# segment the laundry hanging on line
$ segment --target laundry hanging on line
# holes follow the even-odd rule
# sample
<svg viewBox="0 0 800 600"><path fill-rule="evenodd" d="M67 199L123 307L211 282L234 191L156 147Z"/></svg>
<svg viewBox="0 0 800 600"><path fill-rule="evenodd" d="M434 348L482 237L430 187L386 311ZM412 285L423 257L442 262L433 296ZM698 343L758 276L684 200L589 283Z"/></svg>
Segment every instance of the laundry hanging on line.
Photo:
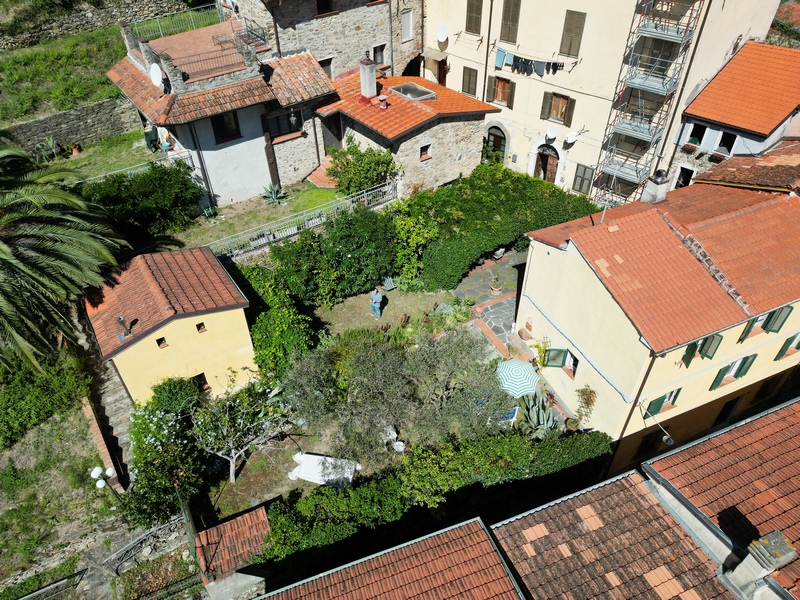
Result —
<svg viewBox="0 0 800 600"><path fill-rule="evenodd" d="M519 56L498 48L496 56L495 69L502 69L504 65L510 65L512 73L519 73L525 75L535 74L543 78L545 73L552 74L564 69L564 62L536 61Z"/></svg>

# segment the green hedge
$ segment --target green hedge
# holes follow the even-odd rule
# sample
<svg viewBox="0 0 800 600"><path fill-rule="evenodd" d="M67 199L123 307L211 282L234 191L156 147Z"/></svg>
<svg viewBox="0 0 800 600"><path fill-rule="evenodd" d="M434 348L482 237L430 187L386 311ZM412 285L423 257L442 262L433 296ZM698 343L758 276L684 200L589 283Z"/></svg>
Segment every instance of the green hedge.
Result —
<svg viewBox="0 0 800 600"><path fill-rule="evenodd" d="M584 196L569 193L548 182L511 171L499 165L484 164L477 167L469 177L461 179L451 186L432 191L419 192L405 203L405 219L417 220L420 224L430 220L438 224L438 234L422 251L422 281L427 289L450 289L455 287L470 268L481 256L502 246L508 247L519 242L526 232L565 222L595 212L597 207ZM399 254L404 256L410 252L411 242L401 238Z"/></svg>

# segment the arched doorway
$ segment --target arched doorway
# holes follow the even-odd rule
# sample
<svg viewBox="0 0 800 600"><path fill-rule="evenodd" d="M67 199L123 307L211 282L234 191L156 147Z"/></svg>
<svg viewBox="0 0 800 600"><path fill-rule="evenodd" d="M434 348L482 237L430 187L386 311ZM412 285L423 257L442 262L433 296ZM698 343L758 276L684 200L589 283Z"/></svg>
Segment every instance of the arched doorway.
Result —
<svg viewBox="0 0 800 600"><path fill-rule="evenodd" d="M538 147L536 162L533 175L546 181L555 183L558 169L559 157L557 150L552 146L548 144L543 144Z"/></svg>
<svg viewBox="0 0 800 600"><path fill-rule="evenodd" d="M496 162L503 162L505 158L506 146L506 135L499 127L493 126L488 129L487 134L486 144L490 150L492 150L495 154Z"/></svg>

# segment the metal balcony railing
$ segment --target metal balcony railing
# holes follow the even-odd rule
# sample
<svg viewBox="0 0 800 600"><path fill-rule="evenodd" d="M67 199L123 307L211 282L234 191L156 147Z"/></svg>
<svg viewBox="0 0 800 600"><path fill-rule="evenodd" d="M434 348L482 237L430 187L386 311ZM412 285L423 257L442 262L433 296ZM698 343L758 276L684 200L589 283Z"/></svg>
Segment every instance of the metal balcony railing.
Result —
<svg viewBox="0 0 800 600"><path fill-rule="evenodd" d="M617 108L617 118L614 124L613 132L622 135L626 135L652 144L658 141L663 133L663 129L658 122L657 118L657 114L650 112L638 105L633 105L626 103Z"/></svg>
<svg viewBox="0 0 800 600"><path fill-rule="evenodd" d="M136 37L144 37L151 40L220 23L221 19L216 4L210 4L179 12L164 15L144 21L132 23L131 30Z"/></svg>
<svg viewBox="0 0 800 600"><path fill-rule="evenodd" d="M646 154L640 154L623 151L615 147L608 151L601 166L602 172L612 177L615 177L636 184L642 183L648 177L652 157Z"/></svg>
<svg viewBox="0 0 800 600"><path fill-rule="evenodd" d="M652 57L644 54L634 54L629 62L624 83L629 87L665 96L672 93L677 86L680 75L680 65L675 60Z"/></svg>

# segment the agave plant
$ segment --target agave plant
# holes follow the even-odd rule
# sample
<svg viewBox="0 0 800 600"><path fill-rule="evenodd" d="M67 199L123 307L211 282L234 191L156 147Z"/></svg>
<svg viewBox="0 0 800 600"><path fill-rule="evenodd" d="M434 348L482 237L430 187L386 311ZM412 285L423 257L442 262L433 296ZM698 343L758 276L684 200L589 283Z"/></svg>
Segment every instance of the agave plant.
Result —
<svg viewBox="0 0 800 600"><path fill-rule="evenodd" d="M270 184L269 186L264 188L264 192L262 195L266 200L267 205L276 204L281 204L282 199L286 197L286 193L282 190L280 185L276 184Z"/></svg>
<svg viewBox="0 0 800 600"><path fill-rule="evenodd" d="M551 409L544 401L541 397L532 398L529 396L523 396L520 400L520 406L522 418L518 423L520 430L525 434L536 440L543 439L549 430L553 430L558 428L558 424Z"/></svg>

